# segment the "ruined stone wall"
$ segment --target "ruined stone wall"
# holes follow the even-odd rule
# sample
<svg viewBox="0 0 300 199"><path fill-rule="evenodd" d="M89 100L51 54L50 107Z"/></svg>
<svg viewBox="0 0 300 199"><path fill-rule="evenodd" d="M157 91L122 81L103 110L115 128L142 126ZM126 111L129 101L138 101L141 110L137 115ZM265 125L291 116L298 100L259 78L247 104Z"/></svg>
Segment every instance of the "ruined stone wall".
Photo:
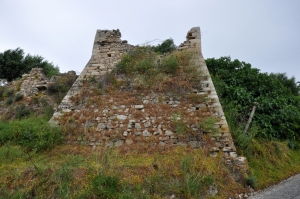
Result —
<svg viewBox="0 0 300 199"><path fill-rule="evenodd" d="M39 93L47 94L45 93L48 88L49 84L54 83L61 78L68 76L69 78L72 77L73 79L76 78L76 73L73 71L69 71L66 73L61 73L55 76L51 76L50 80L45 76L43 68L32 68L29 74L24 74L22 75L22 79L20 80L21 84L20 86L19 93L25 96L26 97L30 97L36 95Z"/></svg>
<svg viewBox="0 0 300 199"><path fill-rule="evenodd" d="M95 38L91 57L87 64L61 103L51 119L50 122L55 123L59 123L54 119L60 117L64 112L68 112L75 109L74 103L72 102L71 98L75 96L81 92L82 86L84 80L90 77L97 77L105 74L113 69L115 65L120 59L122 55L135 46L127 44L126 40L121 41L121 34L119 30L97 30Z"/></svg>
<svg viewBox="0 0 300 199"><path fill-rule="evenodd" d="M67 123L74 128L70 128L67 136L67 143L79 143L94 146L100 145L109 146L129 146L133 144L139 144L147 143L149 147L161 147L184 146L190 145L195 148L209 146L210 156L215 156L222 150L225 163L233 170L239 170L246 167L245 158L237 156L235 147L224 114L211 78L201 51L201 36L199 27L194 27L187 33L186 40L178 48L179 51L189 50L196 54L193 59L194 64L200 67L197 69L202 72L199 81L201 89L195 89L185 92L184 96L176 95L170 95L167 93L158 93L151 91L146 93L132 92L123 92L122 96L112 93L105 94L97 93L97 89L88 86L84 83L92 79L101 78L111 71L120 60L122 55L135 47L121 40L121 34L119 30L97 30L96 34L91 58L80 75L55 112L50 122L57 124L63 125ZM184 136L177 134L172 127L172 118L177 117L182 120L181 115L174 115L175 111L183 113L186 117L195 118L197 113L201 112L201 114L213 115L219 120L215 125L218 133L203 132L197 124L189 123L188 125L193 131ZM193 94L199 97L207 96L208 100L201 103L194 103L186 104L185 95ZM209 134L209 145L207 140L203 139L203 133Z"/></svg>
<svg viewBox="0 0 300 199"><path fill-rule="evenodd" d="M43 68L33 68L29 74L26 74L22 75L22 79L23 81L20 87L20 93L24 95L25 96L31 96L36 94L40 91L43 91L47 89L47 85L49 81L49 80L44 74Z"/></svg>

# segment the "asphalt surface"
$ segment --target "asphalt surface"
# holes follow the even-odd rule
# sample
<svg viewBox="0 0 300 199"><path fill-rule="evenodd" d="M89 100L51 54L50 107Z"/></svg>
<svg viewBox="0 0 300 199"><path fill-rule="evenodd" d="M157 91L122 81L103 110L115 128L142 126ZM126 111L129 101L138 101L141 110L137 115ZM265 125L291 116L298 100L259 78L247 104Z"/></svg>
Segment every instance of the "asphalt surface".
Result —
<svg viewBox="0 0 300 199"><path fill-rule="evenodd" d="M298 174L288 179L283 181L277 185L273 186L255 194L254 196L249 197L249 199L300 199L300 174Z"/></svg>

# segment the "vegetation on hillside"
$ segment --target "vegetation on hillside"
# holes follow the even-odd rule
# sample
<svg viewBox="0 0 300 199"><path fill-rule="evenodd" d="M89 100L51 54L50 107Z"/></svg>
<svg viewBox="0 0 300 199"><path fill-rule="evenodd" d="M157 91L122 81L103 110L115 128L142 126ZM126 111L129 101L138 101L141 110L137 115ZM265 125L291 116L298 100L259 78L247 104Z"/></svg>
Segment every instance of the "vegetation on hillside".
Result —
<svg viewBox="0 0 300 199"><path fill-rule="evenodd" d="M2 53L0 53L0 79L5 79L10 82L11 81L17 78L19 78L24 74L29 73L32 68L43 68L44 72L47 77L50 77L59 73L59 69L58 67L53 65L53 63L50 63L41 56L37 55L32 56L34 55L27 54L25 57L25 54L23 50L19 48L12 50L6 50Z"/></svg>
<svg viewBox="0 0 300 199"><path fill-rule="evenodd" d="M236 60L232 61L230 57L222 57L218 59L212 58L205 60L211 75L224 111L229 126L239 153L246 156L248 160L251 172L250 176L247 180L247 184L259 189L265 188L299 172L300 157L299 153L300 125L300 101L299 94L300 88L294 77L288 78L285 73L269 74L260 72L259 69L252 68L250 64ZM258 102L259 106L256 110L251 126L247 133L243 133L246 123L248 119L254 102Z"/></svg>
<svg viewBox="0 0 300 199"><path fill-rule="evenodd" d="M218 59L213 58L205 60L211 74L227 118L232 118L231 124L232 132L238 134L234 131L242 132L254 102L259 104L253 119L254 123L253 125L257 130L255 137L264 138L271 140L290 140L292 147L294 141L299 141L300 137L300 101L299 94L300 88L298 87L294 77L289 78L284 74L273 74L261 73L257 68L252 68L250 64L236 60L232 61L230 57L222 57Z"/></svg>

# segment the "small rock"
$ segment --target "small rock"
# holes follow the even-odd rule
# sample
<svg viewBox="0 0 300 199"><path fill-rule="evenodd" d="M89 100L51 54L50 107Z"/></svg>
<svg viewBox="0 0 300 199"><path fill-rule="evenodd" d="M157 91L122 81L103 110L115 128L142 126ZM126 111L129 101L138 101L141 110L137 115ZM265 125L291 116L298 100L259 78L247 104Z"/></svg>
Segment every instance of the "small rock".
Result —
<svg viewBox="0 0 300 199"><path fill-rule="evenodd" d="M129 145L133 143L133 140L131 139L126 139L126 144Z"/></svg>
<svg viewBox="0 0 300 199"><path fill-rule="evenodd" d="M144 105L135 105L135 108L139 110L142 110L144 107Z"/></svg>
<svg viewBox="0 0 300 199"><path fill-rule="evenodd" d="M127 118L127 116L123 115L119 115L118 114L117 119L122 120L128 119Z"/></svg>
<svg viewBox="0 0 300 199"><path fill-rule="evenodd" d="M166 136L172 136L173 134L173 132L168 130L166 130L165 133Z"/></svg>
<svg viewBox="0 0 300 199"><path fill-rule="evenodd" d="M143 136L148 137L152 135L151 133L146 130L143 131Z"/></svg>
<svg viewBox="0 0 300 199"><path fill-rule="evenodd" d="M147 121L145 125L145 128L147 128L151 127L151 125L150 121Z"/></svg>
<svg viewBox="0 0 300 199"><path fill-rule="evenodd" d="M117 147L121 147L119 146L123 145L124 141L123 143L123 140L119 140L115 142L114 146Z"/></svg>

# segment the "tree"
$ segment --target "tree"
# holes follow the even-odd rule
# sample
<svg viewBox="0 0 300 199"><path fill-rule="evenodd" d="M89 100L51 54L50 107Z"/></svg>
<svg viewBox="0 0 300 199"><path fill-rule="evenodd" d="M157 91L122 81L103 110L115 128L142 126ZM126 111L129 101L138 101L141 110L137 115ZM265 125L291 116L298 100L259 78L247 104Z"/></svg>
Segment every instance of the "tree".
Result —
<svg viewBox="0 0 300 199"><path fill-rule="evenodd" d="M296 94L294 89L296 85L294 78L288 79L285 74L273 74L261 73L257 68L252 68L250 64L236 60L232 61L230 57L222 57L218 59L213 58L205 60L210 72L222 104L226 110L230 110L230 108L234 108L238 112L235 115L235 123L240 125L244 122L245 114L249 113L249 108L254 102L258 102L259 106L254 116L254 120L259 127L260 131L258 136L273 139L300 139L300 98Z"/></svg>
<svg viewBox="0 0 300 199"><path fill-rule="evenodd" d="M44 72L47 77L51 77L51 76L59 73L59 68L51 63L45 60L42 56L37 55L31 56L33 55L28 54L24 57L24 52L22 49L18 48L17 49L11 50L7 50L2 53L0 53L0 79L7 79L7 81L11 81L22 76L23 74L28 73L29 73L32 68L43 68Z"/></svg>
<svg viewBox="0 0 300 199"><path fill-rule="evenodd" d="M156 45L158 46L153 47L153 50L156 52L161 54L174 51L176 48L176 44L175 46L174 42L172 38L168 39L167 39L162 42L163 43Z"/></svg>
<svg viewBox="0 0 300 199"><path fill-rule="evenodd" d="M286 73L272 73L269 75L273 78L277 79L286 87L290 89L292 93L296 96L299 95L300 89L300 88L297 84L296 80L294 76L290 78L287 77Z"/></svg>

